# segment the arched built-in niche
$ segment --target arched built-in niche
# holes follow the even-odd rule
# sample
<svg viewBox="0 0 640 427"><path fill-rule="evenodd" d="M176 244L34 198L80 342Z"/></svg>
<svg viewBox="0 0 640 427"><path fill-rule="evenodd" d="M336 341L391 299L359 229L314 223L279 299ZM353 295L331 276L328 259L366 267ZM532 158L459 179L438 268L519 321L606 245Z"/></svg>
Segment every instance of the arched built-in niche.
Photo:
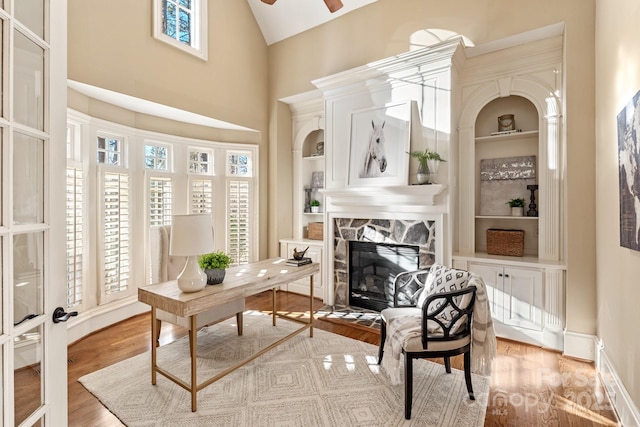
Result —
<svg viewBox="0 0 640 427"><path fill-rule="evenodd" d="M460 117L459 128L460 158L460 174L458 228L458 253L473 254L478 252L476 244L476 215L478 211L477 188L479 178L476 151L476 143L507 142L514 138L534 138L537 144L537 172L539 189L536 194L540 204L537 227L538 245L536 258L544 260L557 261L562 259L561 220L561 189L562 179L560 110L560 101L554 94L554 90L538 80L526 75L487 82L479 86L466 101ZM522 135L502 135L492 136L490 129L497 129L497 111L510 103L512 100L516 118L516 128L523 128ZM504 149L505 158L510 151L507 143ZM524 113L517 114L518 109ZM521 116L520 123L517 116Z"/></svg>

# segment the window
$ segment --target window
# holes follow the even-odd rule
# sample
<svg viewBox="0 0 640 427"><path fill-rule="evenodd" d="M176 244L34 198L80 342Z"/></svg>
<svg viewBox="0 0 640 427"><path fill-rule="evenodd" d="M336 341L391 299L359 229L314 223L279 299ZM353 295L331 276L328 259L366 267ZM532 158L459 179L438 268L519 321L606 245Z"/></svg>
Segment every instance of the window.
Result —
<svg viewBox="0 0 640 427"><path fill-rule="evenodd" d="M250 254L250 185L248 181L242 181L230 180L228 183L228 205L227 209L228 221L228 251L233 264L249 264Z"/></svg>
<svg viewBox="0 0 640 427"><path fill-rule="evenodd" d="M173 195L172 190L173 187L171 178L150 177L149 182L149 216L150 220L149 225L154 226L167 225L171 225Z"/></svg>
<svg viewBox="0 0 640 427"><path fill-rule="evenodd" d="M82 304L83 266L83 184L82 171L78 169L68 167L66 175L66 278L67 300L67 308L72 308Z"/></svg>
<svg viewBox="0 0 640 427"><path fill-rule="evenodd" d="M102 208L101 212L103 223L102 235L103 239L103 252L102 269L103 291L107 298L116 294L123 294L129 289L129 269L130 265L129 240L129 175L122 173L102 172Z"/></svg>
<svg viewBox="0 0 640 427"><path fill-rule="evenodd" d="M228 171L228 175L235 176L252 177L252 172L251 159L248 153L229 153L228 165L229 167Z"/></svg>
<svg viewBox="0 0 640 427"><path fill-rule="evenodd" d="M213 183L209 180L195 179L191 181L190 190L191 190L190 203L190 210L192 214L207 213L213 213Z"/></svg>
<svg viewBox="0 0 640 427"><path fill-rule="evenodd" d="M67 127L66 141L67 153L66 186L66 309L78 309L83 303L84 275L84 223L84 183L80 143L80 125L69 123Z"/></svg>
<svg viewBox="0 0 640 427"><path fill-rule="evenodd" d="M145 144L145 168L150 169L164 171L169 171L169 148L165 146L161 145L153 145Z"/></svg>
<svg viewBox="0 0 640 427"><path fill-rule="evenodd" d="M155 38L196 56L207 61L207 0L154 0L153 20L154 24L154 34Z"/></svg>
<svg viewBox="0 0 640 427"><path fill-rule="evenodd" d="M190 149L189 154L189 173L195 174L208 175L213 174L213 156L210 150L206 150Z"/></svg>
<svg viewBox="0 0 640 427"><path fill-rule="evenodd" d="M123 143L122 138L102 136L97 136L97 163L115 166L123 166Z"/></svg>

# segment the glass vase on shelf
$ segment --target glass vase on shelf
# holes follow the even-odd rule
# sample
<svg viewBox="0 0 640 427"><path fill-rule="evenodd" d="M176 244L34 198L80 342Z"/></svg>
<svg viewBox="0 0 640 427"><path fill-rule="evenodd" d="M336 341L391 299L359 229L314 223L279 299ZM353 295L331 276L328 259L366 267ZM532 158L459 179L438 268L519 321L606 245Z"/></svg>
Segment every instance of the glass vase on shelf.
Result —
<svg viewBox="0 0 640 427"><path fill-rule="evenodd" d="M428 161L427 159L428 173L428 177L429 175L428 182L430 184L437 184L436 180L437 176L437 172L441 161L436 159L429 159Z"/></svg>
<svg viewBox="0 0 640 427"><path fill-rule="evenodd" d="M429 169L426 163L427 162L419 162L418 165L418 169L416 175L416 177L418 184L425 184L429 183Z"/></svg>

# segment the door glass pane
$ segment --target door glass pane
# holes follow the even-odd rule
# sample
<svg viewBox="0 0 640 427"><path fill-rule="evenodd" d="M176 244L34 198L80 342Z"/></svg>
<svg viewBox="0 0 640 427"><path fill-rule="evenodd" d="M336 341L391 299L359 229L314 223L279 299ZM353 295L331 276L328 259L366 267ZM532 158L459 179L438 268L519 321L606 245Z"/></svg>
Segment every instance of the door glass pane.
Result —
<svg viewBox="0 0 640 427"><path fill-rule="evenodd" d="M15 121L39 130L43 130L44 116L43 84L44 80L44 50L18 31L15 31L15 48L14 61L15 65L14 76L14 108L13 112Z"/></svg>
<svg viewBox="0 0 640 427"><path fill-rule="evenodd" d="M18 336L14 339L15 349L14 392L15 425L17 426L42 405L43 401L43 383L41 379L42 341L42 325L32 329L25 333Z"/></svg>
<svg viewBox="0 0 640 427"><path fill-rule="evenodd" d="M35 315L39 315L43 313L43 271L44 264L43 249L43 232L19 234L14 236L13 250L14 262L13 260L14 273L13 281L14 287L14 324L17 325Z"/></svg>
<svg viewBox="0 0 640 427"><path fill-rule="evenodd" d="M14 2L15 16L18 20L41 38L44 37L44 0L20 0Z"/></svg>
<svg viewBox="0 0 640 427"><path fill-rule="evenodd" d="M36 223L42 223L44 212L44 182L43 177L44 163L44 141L38 138L32 137L16 132L14 136L14 148L13 159L14 169L13 176L14 180L13 187L14 202L13 213L13 220L15 224Z"/></svg>

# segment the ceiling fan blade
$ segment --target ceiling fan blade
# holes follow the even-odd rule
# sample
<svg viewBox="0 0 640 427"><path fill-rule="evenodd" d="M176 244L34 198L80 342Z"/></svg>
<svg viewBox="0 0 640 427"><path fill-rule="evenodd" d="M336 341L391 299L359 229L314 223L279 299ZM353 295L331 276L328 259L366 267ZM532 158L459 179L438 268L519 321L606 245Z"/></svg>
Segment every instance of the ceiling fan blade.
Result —
<svg viewBox="0 0 640 427"><path fill-rule="evenodd" d="M335 12L343 7L343 4L341 0L324 0L325 3L331 13Z"/></svg>
<svg viewBox="0 0 640 427"><path fill-rule="evenodd" d="M272 5L278 0L260 0L264 3L271 5Z"/></svg>

